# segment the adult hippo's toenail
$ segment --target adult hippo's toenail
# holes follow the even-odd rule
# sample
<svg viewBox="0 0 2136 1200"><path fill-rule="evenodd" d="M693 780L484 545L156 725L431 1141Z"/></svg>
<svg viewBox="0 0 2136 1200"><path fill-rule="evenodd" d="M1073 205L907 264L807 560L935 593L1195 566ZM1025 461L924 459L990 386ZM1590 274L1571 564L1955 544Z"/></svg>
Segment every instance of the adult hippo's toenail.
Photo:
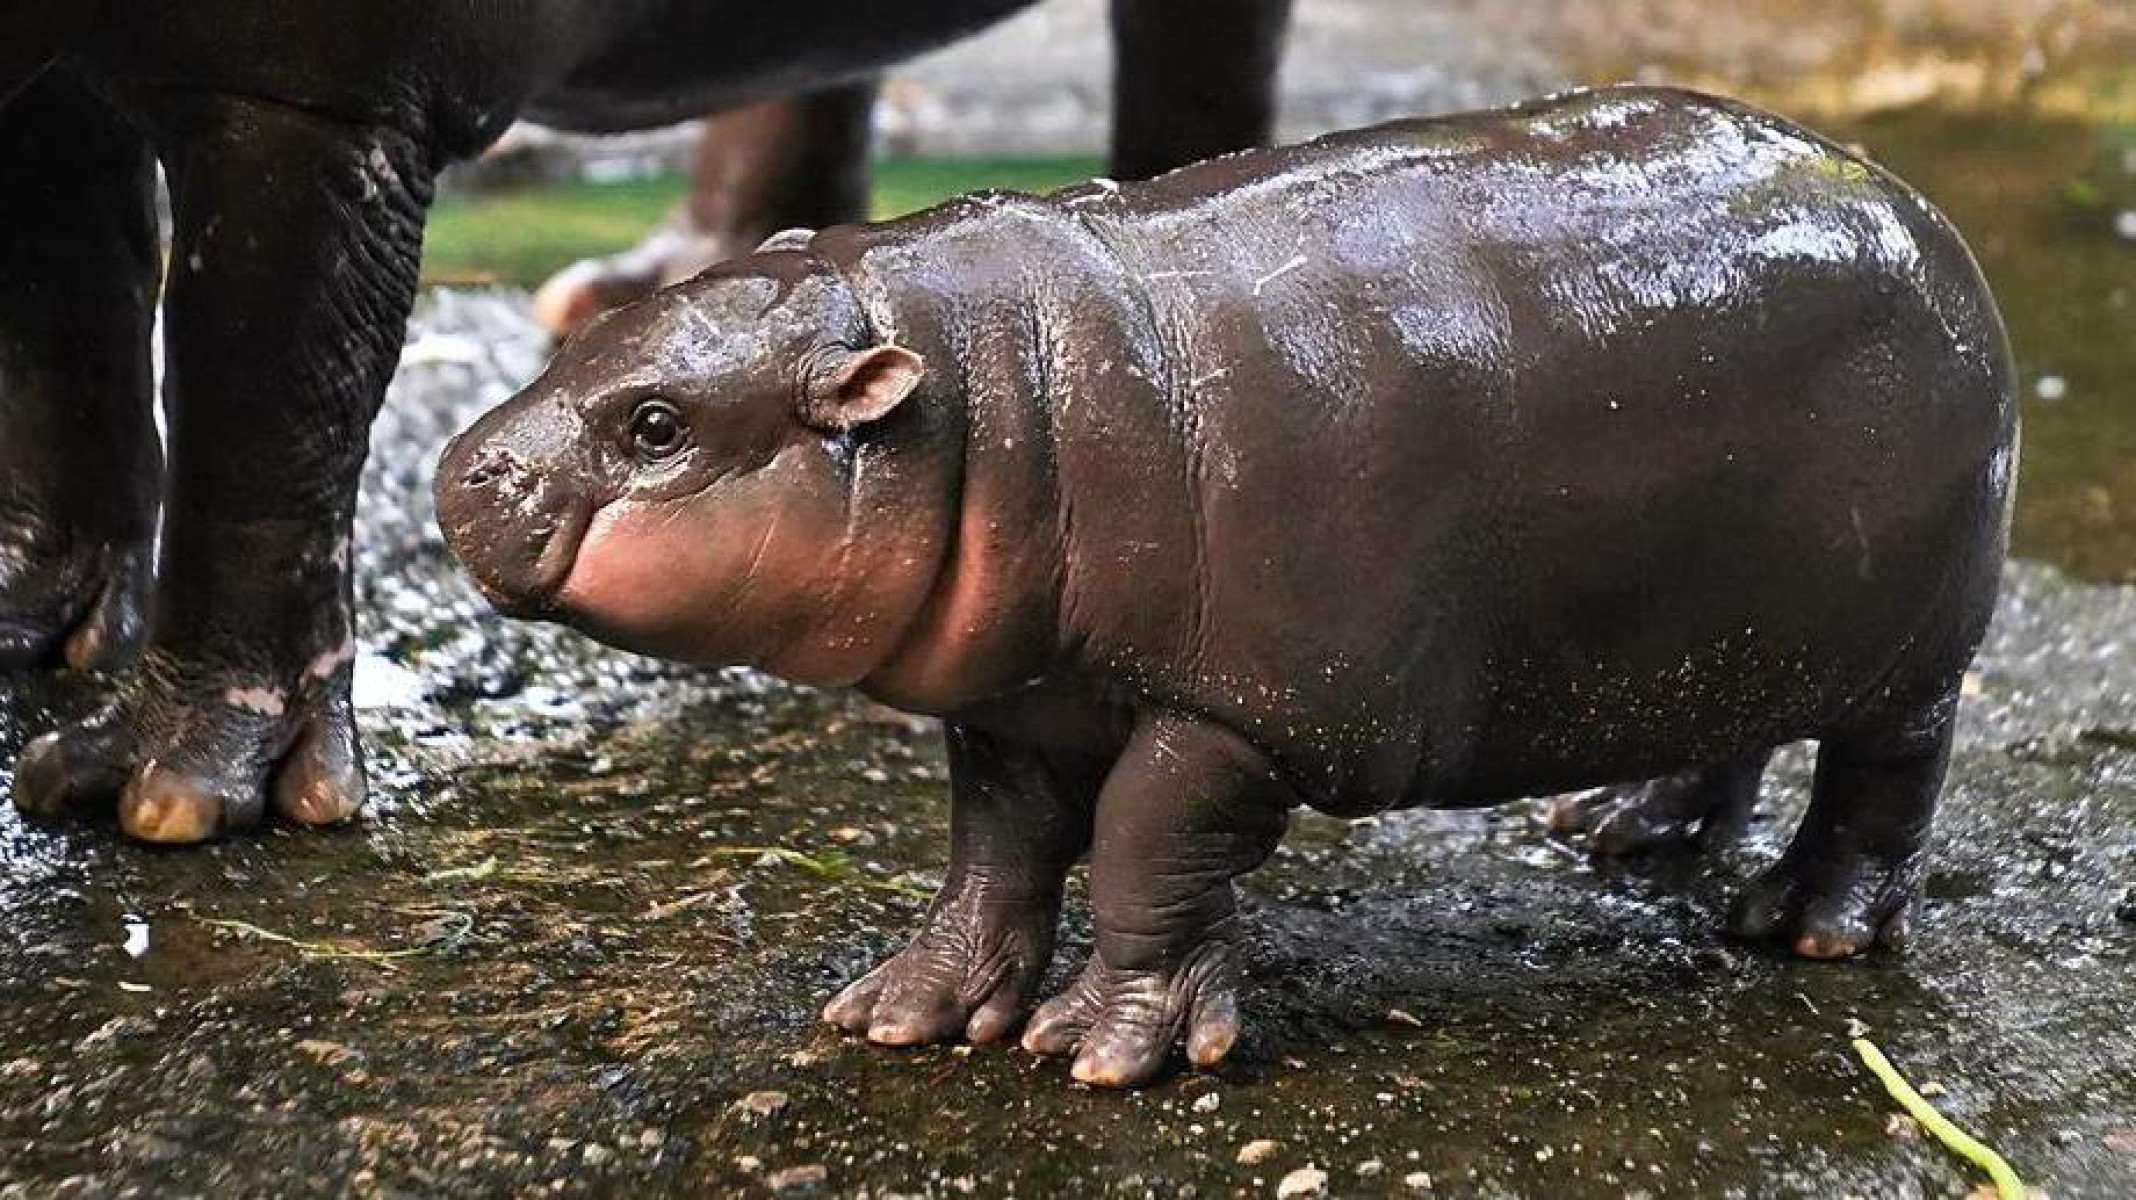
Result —
<svg viewBox="0 0 2136 1200"><path fill-rule="evenodd" d="M193 785L172 773L151 765L127 787L120 804L119 817L122 829L130 836L146 842L165 844L191 844L214 838L220 823L220 804Z"/></svg>

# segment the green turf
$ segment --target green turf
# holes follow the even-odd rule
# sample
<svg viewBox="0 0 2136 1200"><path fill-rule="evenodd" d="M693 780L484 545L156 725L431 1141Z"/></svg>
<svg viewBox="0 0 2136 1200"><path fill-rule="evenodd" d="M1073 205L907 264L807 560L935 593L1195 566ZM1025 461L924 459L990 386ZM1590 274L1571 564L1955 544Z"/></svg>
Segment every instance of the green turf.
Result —
<svg viewBox="0 0 2136 1200"><path fill-rule="evenodd" d="M625 249L658 224L680 199L685 183L679 176L610 184L582 183L448 199L435 206L426 237L424 276L431 283L491 282L533 286L573 260ZM898 160L878 164L872 214L879 218L908 212L964 192L988 187L1042 192L1098 174L1101 164L1089 159L1044 159L1040 160Z"/></svg>

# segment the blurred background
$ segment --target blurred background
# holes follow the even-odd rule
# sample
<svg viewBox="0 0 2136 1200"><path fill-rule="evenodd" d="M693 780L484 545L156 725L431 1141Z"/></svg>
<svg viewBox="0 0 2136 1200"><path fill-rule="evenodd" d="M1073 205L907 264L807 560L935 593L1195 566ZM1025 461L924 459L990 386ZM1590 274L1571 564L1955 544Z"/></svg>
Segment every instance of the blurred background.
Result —
<svg viewBox="0 0 2136 1200"><path fill-rule="evenodd" d="M2136 0L1352 0L1298 0L1284 83L1283 135L1287 140L1398 116L1500 104L1572 85L1633 80L1682 83L1739 95L1857 144L1923 189L1958 222L1982 259L2011 323L2024 373L2029 420L2017 550L2094 580L2136 582ZM1105 0L1050 0L1015 21L895 73L877 113L876 216L891 216L979 186L1046 190L1100 172L1110 67ZM611 138L577 138L522 126L489 157L455 174L430 229L426 267L432 283L534 286L568 262L633 246L680 200L694 135L689 127Z"/></svg>

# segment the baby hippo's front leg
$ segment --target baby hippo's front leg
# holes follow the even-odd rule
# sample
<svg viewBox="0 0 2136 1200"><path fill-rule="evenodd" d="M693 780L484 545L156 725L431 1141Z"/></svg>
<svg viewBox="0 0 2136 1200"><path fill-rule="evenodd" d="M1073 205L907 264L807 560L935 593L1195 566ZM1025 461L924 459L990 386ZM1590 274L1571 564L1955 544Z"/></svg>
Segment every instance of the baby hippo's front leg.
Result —
<svg viewBox="0 0 2136 1200"><path fill-rule="evenodd" d="M946 729L952 795L951 858L946 879L930 906L922 929L909 946L842 991L825 1009L825 1020L884 1045L914 1045L964 1035L974 1042L989 1042L1009 1034L1025 1014L1052 956L1065 876L1090 843L1092 810L1101 771L1048 760L1035 752L953 724Z"/></svg>
<svg viewBox="0 0 2136 1200"><path fill-rule="evenodd" d="M1075 1054L1074 1078L1097 1086L1132 1086L1154 1076L1183 1032L1194 1063L1210 1067L1223 1058L1237 1039L1242 944L1232 880L1263 863L1281 839L1295 797L1262 753L1228 730L1203 720L1160 714L1143 719L1100 792L1091 860L1091 886L1097 927L1095 952L1075 983L1036 1012L1022 1042L1027 1049L1044 1054Z"/></svg>

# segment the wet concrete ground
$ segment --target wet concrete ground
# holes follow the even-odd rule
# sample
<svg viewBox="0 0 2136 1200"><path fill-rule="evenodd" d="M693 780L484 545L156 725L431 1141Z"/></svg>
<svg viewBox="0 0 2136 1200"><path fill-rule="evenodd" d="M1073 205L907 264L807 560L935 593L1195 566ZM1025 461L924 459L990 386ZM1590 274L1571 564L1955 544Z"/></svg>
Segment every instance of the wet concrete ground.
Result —
<svg viewBox="0 0 2136 1200"><path fill-rule="evenodd" d="M885 1051L835 1037L814 1015L833 988L902 943L945 855L942 760L930 732L848 702L739 676L669 670L491 617L448 566L429 520L426 473L442 437L534 371L543 353L514 295L438 295L427 302L374 448L360 535L366 596L359 687L373 759L374 810L361 826L325 835L278 830L176 854L120 844L109 826L32 826L0 814L0 1196L726 1194L1263 1195L1310 1165L1337 1195L1961 1197L1980 1180L1902 1124L1845 1044L1855 1021L1948 1110L2057 1198L2136 1194L2136 588L2078 582L2040 563L2017 564L1968 709L1913 954L1840 965L1800 963L1722 938L1719 919L1734 884L1777 853L1805 798L1807 754L1784 755L1747 844L1710 865L1678 860L1604 872L1546 833L1537 806L1347 822L1309 818L1247 889L1253 941L1248 1040L1218 1075L1181 1072L1141 1094L1095 1094L1014 1048ZM0 788L23 741L93 701L94 680L0 678ZM2129 343L2055 370L2110 390ZM1088 948L1087 918L1076 895L1058 975Z"/></svg>

